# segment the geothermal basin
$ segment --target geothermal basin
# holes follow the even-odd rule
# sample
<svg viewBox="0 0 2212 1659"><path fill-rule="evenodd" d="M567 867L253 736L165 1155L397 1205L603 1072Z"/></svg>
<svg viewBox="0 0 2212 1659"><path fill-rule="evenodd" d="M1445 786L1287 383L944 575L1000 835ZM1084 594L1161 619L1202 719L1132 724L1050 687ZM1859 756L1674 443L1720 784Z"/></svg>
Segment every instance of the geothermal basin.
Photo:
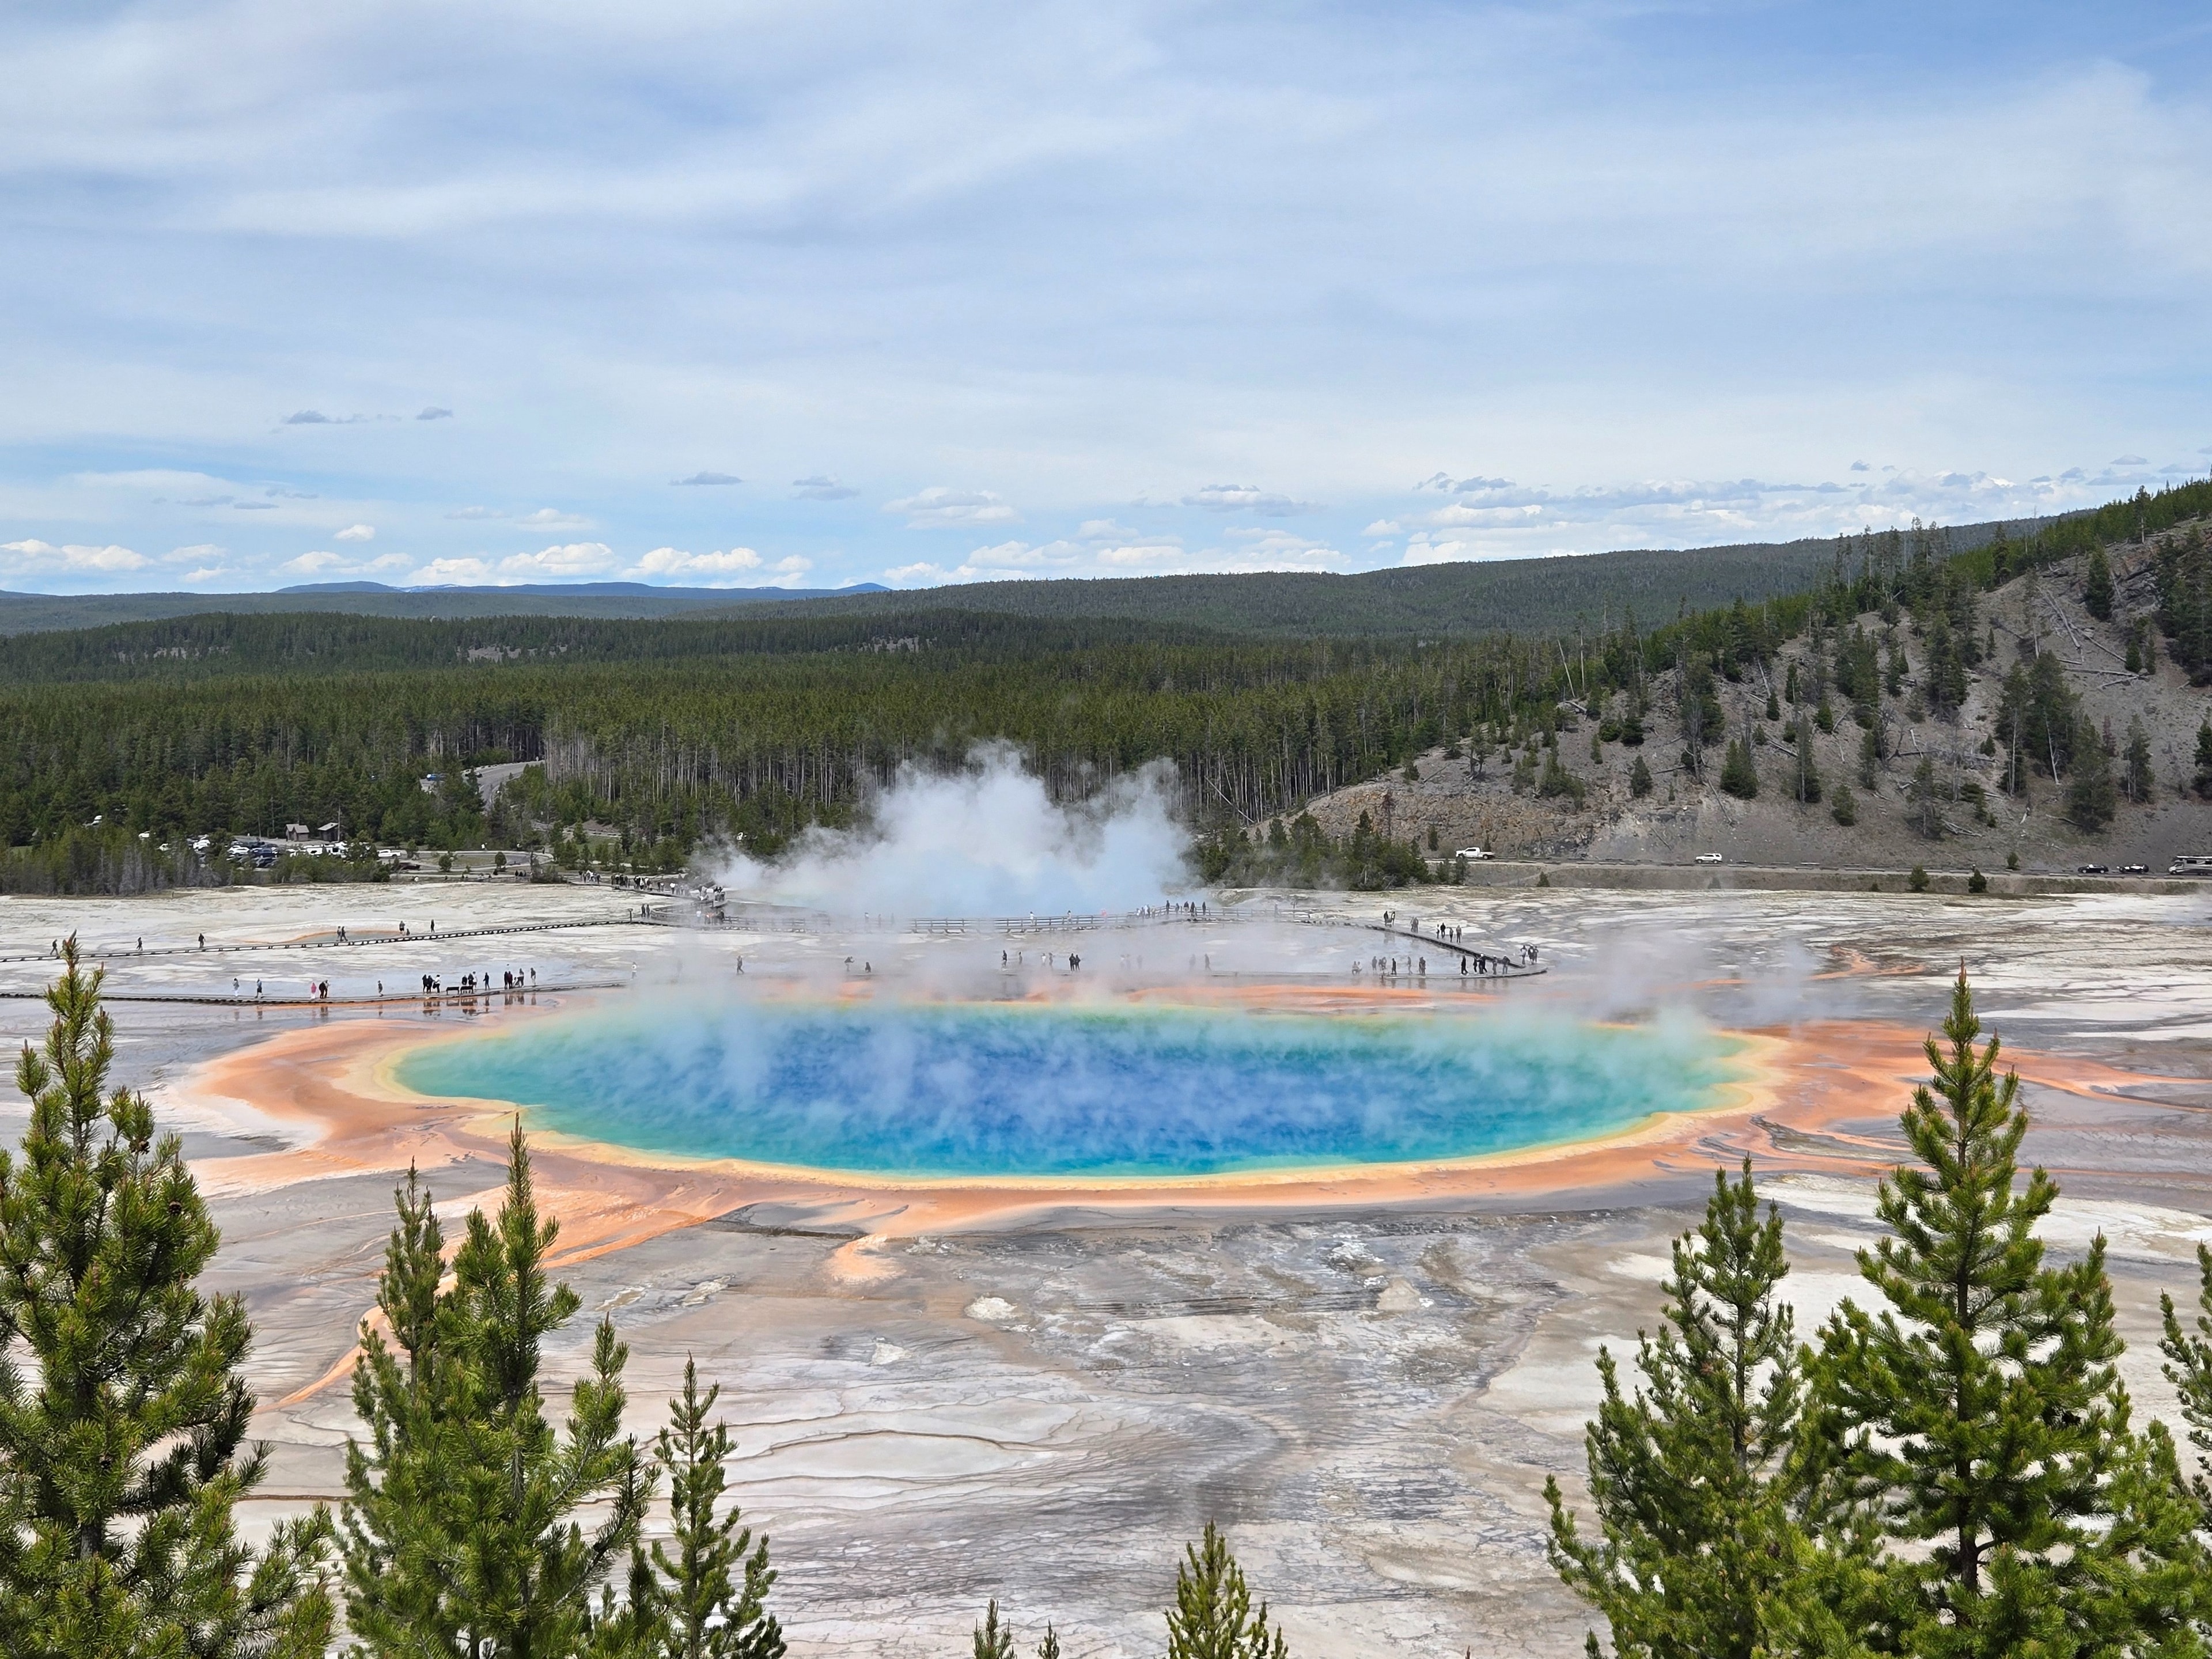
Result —
<svg viewBox="0 0 2212 1659"><path fill-rule="evenodd" d="M1419 915L1505 952L1534 944L1548 973L1510 982L1375 976L1385 896L1340 896L1340 927L1276 924L1296 896L1213 896L1212 918L1027 940L1005 939L873 929L653 928L615 890L460 884L1 902L0 1020L10 1042L43 1033L49 941L75 930L108 974L119 1082L143 1088L185 1145L223 1236L208 1288L243 1296L256 1333L247 1369L272 1475L246 1515L257 1528L340 1491L351 1350L392 1224L392 1188L416 1165L453 1239L471 1207L497 1205L513 1108L532 1137L541 1208L561 1223L550 1263L583 1310L545 1345L549 1376L577 1376L604 1317L629 1346L629 1426L650 1436L693 1357L737 1435L732 1489L773 1544L793 1658L886 1659L960 1650L993 1596L1030 1650L1048 1617L1080 1659L1158 1654L1182 1541L1216 1519L1304 1659L1475 1652L1573 1658L1589 1620L1544 1562L1544 1477L1578 1491L1601 1345L1624 1358L1656 1318L1672 1238L1697 1221L1715 1173L1747 1158L1784 1216L1800 1331L1863 1290L1853 1254L1875 1242L1874 1182L1904 1152L1895 1126L1962 957L2033 1115L2026 1151L2064 1188L2045 1234L2062 1259L2106 1237L2136 1408L2178 1421L2156 1351L2159 1292L2192 1293L2197 1243L2212 1240L2212 895L1972 899L1895 894L1458 890L1424 893ZM425 975L499 984L515 969L534 994L397 999ZM21 1134L22 1103L0 1091L0 1138Z"/></svg>

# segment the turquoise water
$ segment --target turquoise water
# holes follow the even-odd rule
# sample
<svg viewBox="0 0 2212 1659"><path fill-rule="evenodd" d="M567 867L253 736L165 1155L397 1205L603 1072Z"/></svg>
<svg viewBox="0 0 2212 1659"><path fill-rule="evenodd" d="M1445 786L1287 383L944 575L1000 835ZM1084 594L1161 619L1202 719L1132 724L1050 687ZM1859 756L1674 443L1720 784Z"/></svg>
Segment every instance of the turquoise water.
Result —
<svg viewBox="0 0 2212 1659"><path fill-rule="evenodd" d="M709 1006L664 1002L586 1010L420 1049L400 1062L399 1081L422 1096L516 1102L536 1126L651 1152L735 1158L811 1169L925 1176L1159 1176L1452 1158L1586 1137L1622 1128L1650 1114L1702 1106L1733 1073L1729 1042L1692 1030L1602 1028L1514 1016L1314 1016L1153 1008L1080 1009L981 1004L744 1003Z"/></svg>

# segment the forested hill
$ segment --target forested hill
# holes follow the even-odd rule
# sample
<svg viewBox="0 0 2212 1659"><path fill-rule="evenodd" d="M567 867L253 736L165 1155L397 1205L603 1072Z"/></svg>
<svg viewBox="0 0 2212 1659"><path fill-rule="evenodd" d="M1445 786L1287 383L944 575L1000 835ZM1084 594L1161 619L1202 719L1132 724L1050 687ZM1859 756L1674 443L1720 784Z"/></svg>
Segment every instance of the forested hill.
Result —
<svg viewBox="0 0 2212 1659"><path fill-rule="evenodd" d="M84 629L119 623L222 611L258 616L326 612L398 618L476 618L495 616L650 618L728 611L740 603L763 606L827 594L830 590L678 588L629 583L549 584L470 588L396 589L373 583L309 585L271 592L214 594L173 592L76 595L46 595L0 591L0 636L34 631ZM884 591L872 583L864 591Z"/></svg>
<svg viewBox="0 0 2212 1659"><path fill-rule="evenodd" d="M220 596L161 593L59 597L0 593L0 636L216 612L244 615L330 613L399 618L475 619L521 616L601 618L791 615L895 619L922 611L989 611L1036 619L1109 618L1279 636L1421 638L1501 632L1542 634L1601 629L1632 611L1645 627L1742 599L1751 603L1808 590L1832 575L1840 544L1826 539L1395 568L1347 575L1299 572L988 582L905 592L662 589L615 584L398 591L363 584ZM1900 542L1926 541L1936 556L1978 548L2029 527L1991 522L1927 532L1887 532Z"/></svg>
<svg viewBox="0 0 2212 1659"><path fill-rule="evenodd" d="M408 620L322 612L283 616L215 613L0 638L0 684L313 676L508 665L541 666L656 663L809 653L975 654L1025 659L1143 643L1159 647L1228 642L1225 636L1203 629L1121 618L1046 619L911 607L873 615L794 617L778 610L737 617L650 620L510 616L468 620Z"/></svg>

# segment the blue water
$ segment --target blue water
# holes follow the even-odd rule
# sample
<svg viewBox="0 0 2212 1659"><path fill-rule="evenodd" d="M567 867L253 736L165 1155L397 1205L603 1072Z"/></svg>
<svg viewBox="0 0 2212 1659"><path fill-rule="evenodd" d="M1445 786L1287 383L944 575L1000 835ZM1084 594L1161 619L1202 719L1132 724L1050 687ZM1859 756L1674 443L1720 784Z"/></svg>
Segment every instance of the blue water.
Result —
<svg viewBox="0 0 2212 1659"><path fill-rule="evenodd" d="M428 1097L495 1099L525 1106L533 1125L642 1150L816 1169L925 1176L1158 1176L1450 1158L1581 1138L1622 1128L1650 1114L1702 1106L1733 1073L1729 1042L1691 1030L1601 1028L1516 1015L1310 1016L1153 1008L1076 1009L981 1004L737 1003L708 1007L677 1002L582 1011L417 1050L400 1064L399 1081Z"/></svg>

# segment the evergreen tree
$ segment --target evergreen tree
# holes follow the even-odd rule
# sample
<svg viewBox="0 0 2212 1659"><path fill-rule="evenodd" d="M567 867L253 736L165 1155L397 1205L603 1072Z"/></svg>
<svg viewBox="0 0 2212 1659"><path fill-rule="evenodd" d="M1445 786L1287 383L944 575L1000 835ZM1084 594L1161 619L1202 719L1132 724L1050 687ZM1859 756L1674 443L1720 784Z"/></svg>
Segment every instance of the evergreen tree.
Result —
<svg viewBox="0 0 2212 1659"><path fill-rule="evenodd" d="M1793 794L1801 804L1816 803L1822 798L1823 784L1814 755L1811 727L1801 715L1791 731L1796 752L1792 772Z"/></svg>
<svg viewBox="0 0 2212 1659"><path fill-rule="evenodd" d="M2199 1270L2198 1313L2191 1333L2182 1328L2172 1297L2162 1292L2160 1301L2164 1333L2160 1346L2165 1358L2164 1374L2175 1387L2189 1430L2189 1440L2197 1454L2197 1471L2189 1483L2202 1518L2200 1524L2212 1528L2212 1249L2201 1243L2197 1250Z"/></svg>
<svg viewBox="0 0 2212 1659"><path fill-rule="evenodd" d="M1061 1652L1060 1645L1053 1626L1048 1624L1047 1632L1037 1650L1037 1659L1060 1659Z"/></svg>
<svg viewBox="0 0 2212 1659"><path fill-rule="evenodd" d="M125 1089L104 1093L113 1051L112 1023L99 1002L102 973L82 971L74 935L63 948L64 974L46 993L53 1019L42 1048L23 1046L15 1078L31 1108L19 1161L0 1152L0 1650L13 1659L231 1658L319 1656L329 1637L332 1606L319 1577L328 1528L323 1516L284 1524L258 1555L238 1539L233 1510L264 1477L267 1449L244 1442L254 1401L239 1374L251 1333L239 1298L204 1297L195 1285L220 1242L173 1133L159 1135L147 1101Z"/></svg>
<svg viewBox="0 0 2212 1659"><path fill-rule="evenodd" d="M2057 1191L2040 1168L2017 1190L2017 1152L2028 1122L2014 1073L1997 1077L1998 1040L1976 1047L1980 1028L1962 969L1940 1044L1927 1042L1934 1085L1918 1087L1901 1121L1916 1162L1881 1182L1876 1211L1891 1234L1858 1263L1887 1306L1877 1316L1847 1301L1824 1330L1814 1442L1838 1472L1841 1488L1889 1540L1874 1574L1898 1621L1893 1648L1922 1659L2197 1651L2185 1630L2203 1582L2169 1440L2157 1425L2138 1437L2114 1363L2120 1352L2100 1237L2074 1266L2046 1267L2036 1231Z"/></svg>
<svg viewBox="0 0 2212 1659"><path fill-rule="evenodd" d="M1000 1621L997 1603L994 1598L988 1604L986 1620L977 1626L973 1635L972 1651L973 1659L1015 1659L1015 1651L1011 1626Z"/></svg>
<svg viewBox="0 0 2212 1659"><path fill-rule="evenodd" d="M2110 620L2113 612L2114 585L2110 563L2104 548L2100 545L2092 549L2087 559L2082 588L2084 605L2091 615L2100 620Z"/></svg>
<svg viewBox="0 0 2212 1659"><path fill-rule="evenodd" d="M2139 805L2149 801L2154 787L2150 746L2147 732L2139 717L2130 717L2124 771L2124 783L2129 801Z"/></svg>
<svg viewBox="0 0 2212 1659"><path fill-rule="evenodd" d="M1918 832L1928 839L1941 839L1945 832L1939 787L1931 757L1923 757L1915 771L1909 792L1908 818Z"/></svg>
<svg viewBox="0 0 2212 1659"><path fill-rule="evenodd" d="M1605 1397L1586 1435L1589 1488L1601 1535L1591 1542L1581 1538L1555 1478L1545 1485L1552 1525L1547 1554L1565 1583L1606 1616L1617 1652L1645 1659L1751 1659L1770 1647L1778 1595L1805 1547L1790 1511L1794 1480L1788 1457L1800 1410L1799 1358L1790 1309L1775 1294L1788 1269L1778 1212L1759 1216L1747 1158L1735 1183L1720 1171L1701 1226L1674 1243L1672 1276L1662 1284L1664 1322L1656 1336L1640 1336L1637 1364L1644 1382L1632 1398L1624 1397L1613 1356L1602 1348L1597 1360Z"/></svg>
<svg viewBox="0 0 2212 1659"><path fill-rule="evenodd" d="M1848 827L1855 825L1856 821L1856 799L1848 785L1839 783L1833 793L1831 806L1831 812L1835 823L1840 826Z"/></svg>
<svg viewBox="0 0 2212 1659"><path fill-rule="evenodd" d="M583 1650L595 1624L592 1597L617 1562L632 1552L652 1483L635 1443L619 1436L626 1350L606 1322L598 1328L590 1375L575 1382L564 1432L548 1422L538 1381L541 1340L574 1315L576 1293L549 1281L544 1265L558 1223L538 1218L526 1143L515 1127L505 1202L495 1221L473 1211L453 1265L453 1286L439 1289L441 1232L415 1171L396 1195L398 1212L377 1299L392 1332L391 1342L366 1322L354 1382L355 1405L370 1434L368 1446L349 1442L342 1528L348 1623L362 1654L441 1656L490 1638L500 1659L563 1659ZM588 1531L577 1515L597 1507Z"/></svg>
<svg viewBox="0 0 2212 1659"><path fill-rule="evenodd" d="M1201 1543L1187 1546L1185 1561L1178 1567L1175 1608L1168 1612L1168 1659L1287 1659L1287 1644L1279 1628L1271 1630L1265 1601L1254 1611L1245 1577L1214 1523L1207 1522Z"/></svg>
<svg viewBox="0 0 2212 1659"><path fill-rule="evenodd" d="M1878 730L1869 727L1862 733L1858 753L1858 778L1862 787L1870 790L1878 787L1878 769L1883 757L1881 738Z"/></svg>
<svg viewBox="0 0 2212 1659"><path fill-rule="evenodd" d="M2212 717L2201 723L2197 738L2194 754L2195 775L2192 786L2198 796L2212 800Z"/></svg>
<svg viewBox="0 0 2212 1659"><path fill-rule="evenodd" d="M1723 792L1737 798L1747 799L1756 798L1759 789L1759 777L1750 750L1750 745L1741 738L1730 740L1726 750L1719 785Z"/></svg>
<svg viewBox="0 0 2212 1659"><path fill-rule="evenodd" d="M695 1363L687 1358L683 1393L671 1401L671 1422L657 1438L655 1458L669 1479L672 1549L656 1540L651 1547L652 1586L637 1597L650 1607L659 1636L651 1650L656 1659L781 1659L787 1647L778 1622L765 1608L765 1598L775 1580L765 1534L755 1545L736 1505L717 1513L726 1482L724 1465L734 1444L725 1424L707 1425L720 1390L718 1383L699 1395Z"/></svg>
<svg viewBox="0 0 2212 1659"><path fill-rule="evenodd" d="M2116 808L2118 793L2107 751L2092 724L2084 718L2074 744L2073 775L2068 794L2068 817L2078 829L2094 833L2110 823Z"/></svg>
<svg viewBox="0 0 2212 1659"><path fill-rule="evenodd" d="M1629 781L1632 798L1641 799L1651 794L1654 786L1653 776L1644 757L1638 753L1632 765Z"/></svg>

